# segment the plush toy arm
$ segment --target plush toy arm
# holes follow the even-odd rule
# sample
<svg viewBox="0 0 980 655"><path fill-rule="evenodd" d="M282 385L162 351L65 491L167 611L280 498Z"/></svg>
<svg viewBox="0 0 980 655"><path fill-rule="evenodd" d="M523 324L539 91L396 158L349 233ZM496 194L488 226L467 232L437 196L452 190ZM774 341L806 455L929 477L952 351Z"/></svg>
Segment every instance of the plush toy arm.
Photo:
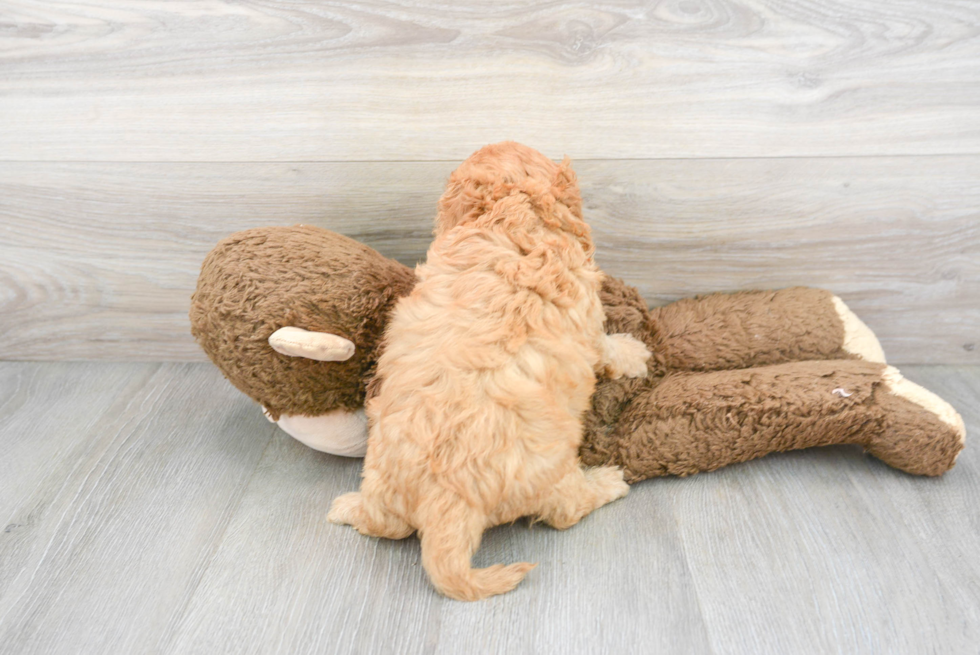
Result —
<svg viewBox="0 0 980 655"><path fill-rule="evenodd" d="M915 474L938 475L951 468L966 439L963 422L955 410L938 396L905 379L892 367L855 360L798 362L743 370L669 374L658 386L649 385L634 397L610 430L587 433L581 456L587 465L613 464L623 467L628 482L664 475L687 475L757 458L772 452L835 444L858 444L890 466Z"/></svg>
<svg viewBox="0 0 980 655"><path fill-rule="evenodd" d="M275 331L268 340L271 347L279 353L295 357L303 357L319 361L345 361L351 358L355 351L355 344L349 340L334 334L308 331L297 327L284 327Z"/></svg>
<svg viewBox="0 0 980 655"><path fill-rule="evenodd" d="M668 370L704 371L733 369L798 361L860 358L866 361L885 363L884 354L876 337L839 298L824 290L797 287L776 291L758 291L710 295L679 301L650 311L657 329L655 350Z"/></svg>

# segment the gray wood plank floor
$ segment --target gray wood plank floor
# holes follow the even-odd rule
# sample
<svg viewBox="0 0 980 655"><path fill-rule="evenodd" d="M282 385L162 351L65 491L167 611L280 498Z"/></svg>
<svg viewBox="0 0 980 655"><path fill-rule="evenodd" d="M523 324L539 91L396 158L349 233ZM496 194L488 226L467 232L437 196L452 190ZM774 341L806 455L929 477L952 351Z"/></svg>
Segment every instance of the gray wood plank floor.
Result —
<svg viewBox="0 0 980 655"><path fill-rule="evenodd" d="M436 596L423 575L415 538L397 542L370 539L324 521L330 498L357 486L360 463L310 451L274 428L208 364L70 363L0 362L0 593L0 653L459 653L463 652L878 653L974 653L980 632L980 456L969 441L980 429L980 367L904 367L904 374L947 398L964 415L970 437L956 468L940 479L915 478L892 470L854 448L838 447L783 454L686 479L660 479L637 484L628 497L600 510L566 533L520 523L490 530L476 559L479 564L531 559L541 564L514 593L471 605Z"/></svg>

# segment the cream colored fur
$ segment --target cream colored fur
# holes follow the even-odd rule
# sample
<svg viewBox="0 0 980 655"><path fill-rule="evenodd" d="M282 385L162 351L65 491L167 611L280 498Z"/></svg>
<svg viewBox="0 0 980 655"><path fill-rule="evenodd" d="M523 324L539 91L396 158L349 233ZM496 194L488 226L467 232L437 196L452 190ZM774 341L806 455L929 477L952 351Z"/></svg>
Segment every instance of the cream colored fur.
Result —
<svg viewBox="0 0 980 655"><path fill-rule="evenodd" d="M583 470L577 456L583 430L581 420L595 386L595 372L606 368L613 376L646 374L647 347L628 335L604 336L604 317L598 294L601 275L593 261L588 228L577 213L558 200L562 188L551 188L554 179L574 179L568 168L519 158L510 188L476 184L474 193L489 196L485 212L448 212L444 201L426 264L417 267L418 283L411 295L398 303L389 325L386 347L378 363L379 392L367 404L370 432L361 491L336 498L328 517L331 521L350 524L365 534L399 539L419 530L423 565L437 589L451 598L474 600L512 590L534 565L526 563L472 570L470 561L486 528L530 515L560 529L570 527L592 510L628 493L620 470L611 467Z"/></svg>
<svg viewBox="0 0 980 655"><path fill-rule="evenodd" d="M843 349L847 352L858 356L867 361L877 363L886 363L885 354L876 336L852 310L837 296L833 296L833 303L843 324L845 333L843 344Z"/></svg>

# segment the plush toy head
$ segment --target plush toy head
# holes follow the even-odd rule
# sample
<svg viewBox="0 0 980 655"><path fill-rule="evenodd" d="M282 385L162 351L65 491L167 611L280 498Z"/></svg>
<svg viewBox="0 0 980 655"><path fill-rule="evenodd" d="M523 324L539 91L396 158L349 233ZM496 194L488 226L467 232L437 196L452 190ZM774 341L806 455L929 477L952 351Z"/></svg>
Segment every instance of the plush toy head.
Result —
<svg viewBox="0 0 980 655"><path fill-rule="evenodd" d="M363 407L367 381L372 377L377 348L389 310L400 296L407 295L416 282L412 270L345 236L310 226L260 228L237 233L221 241L205 259L190 310L192 332L207 355L237 388L264 406L272 421L283 415L318 416L339 408L353 411ZM338 336L354 345L343 355L324 361L278 353L269 345L270 336L285 327Z"/></svg>

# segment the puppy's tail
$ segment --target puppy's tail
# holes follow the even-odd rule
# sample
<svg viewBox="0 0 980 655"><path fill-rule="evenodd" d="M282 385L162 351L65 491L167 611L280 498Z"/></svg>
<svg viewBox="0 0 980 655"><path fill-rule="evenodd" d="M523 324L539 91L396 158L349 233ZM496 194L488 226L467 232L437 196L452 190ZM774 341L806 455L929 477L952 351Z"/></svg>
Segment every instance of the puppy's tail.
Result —
<svg viewBox="0 0 980 655"><path fill-rule="evenodd" d="M485 526L482 515L467 507L462 500L457 500L449 511L432 515L432 523L420 529L422 558L422 563L432 582L440 593L457 600L474 601L513 590L536 564L528 563L518 563L507 565L496 565L482 569L472 569L471 559L479 545Z"/></svg>

